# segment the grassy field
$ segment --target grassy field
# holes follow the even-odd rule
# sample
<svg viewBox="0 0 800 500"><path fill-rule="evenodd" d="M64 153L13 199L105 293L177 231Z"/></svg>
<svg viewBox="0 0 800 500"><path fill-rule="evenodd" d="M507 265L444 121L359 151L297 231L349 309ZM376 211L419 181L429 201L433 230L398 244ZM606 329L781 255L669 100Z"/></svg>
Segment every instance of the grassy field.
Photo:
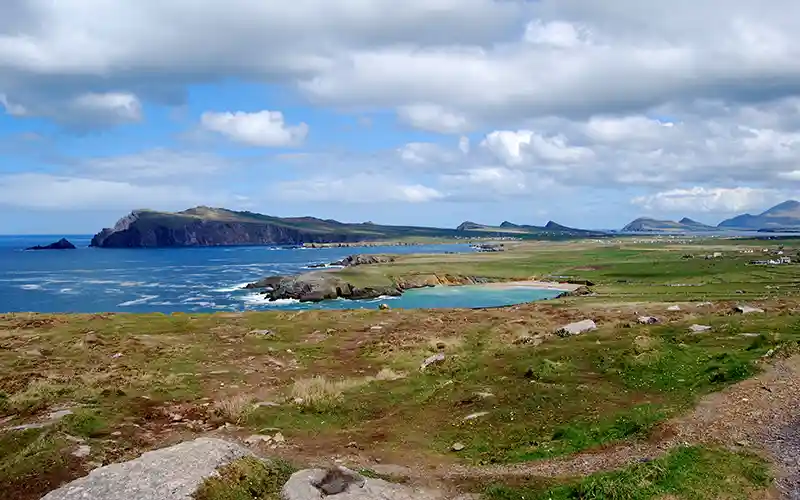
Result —
<svg viewBox="0 0 800 500"><path fill-rule="evenodd" d="M78 315L9 314L0 316L0 427L46 422L41 428L0 432L0 491L14 492L12 498L32 499L97 465L133 458L143 451L206 434L241 440L253 434L282 435L259 449L265 455L284 458L297 467L337 457L360 468L376 462L418 466L514 464L569 456L578 452L651 439L668 418L687 412L701 397L759 373L773 352L796 349L800 342L797 287L800 266L755 267L745 264L761 255L739 253L746 248L763 248L765 243L630 243L525 243L504 253L405 257L390 265L357 267L344 272L350 279L368 282L425 273L495 277L504 279L566 277L593 281L595 295L489 310L329 311L151 315L102 314ZM519 484L481 484L487 498L738 498L741 491L761 491L768 485L766 464L758 457L705 447L679 449L654 462L591 477ZM266 492L290 467L280 462L272 468L240 463L247 471L231 476L252 478ZM600 326L596 331L567 339L552 335L557 326L589 317ZM203 499L254 498L238 491L223 481L204 490ZM731 306L743 301L764 307L766 314L732 315ZM421 372L420 363L434 353L445 353L445 360ZM714 327L711 332L694 336L687 328L696 322ZM635 318L644 314L660 317L660 325L638 325ZM51 424L47 414L64 409L73 413ZM718 249L725 257L708 261L701 257ZM666 311L672 302L681 303L680 311ZM453 443L463 444L463 451L452 452ZM74 453L88 445L88 454Z"/></svg>

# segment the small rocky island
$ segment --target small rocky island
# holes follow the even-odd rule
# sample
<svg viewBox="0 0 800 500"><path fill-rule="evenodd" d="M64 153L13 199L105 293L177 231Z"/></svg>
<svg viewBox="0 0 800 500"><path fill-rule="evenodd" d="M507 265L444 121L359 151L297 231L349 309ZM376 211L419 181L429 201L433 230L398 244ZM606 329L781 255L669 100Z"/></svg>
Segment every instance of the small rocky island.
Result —
<svg viewBox="0 0 800 500"><path fill-rule="evenodd" d="M31 247L26 248L26 250L71 250L76 249L75 245L73 244L65 238L61 238L61 239L53 243L44 246L38 245Z"/></svg>

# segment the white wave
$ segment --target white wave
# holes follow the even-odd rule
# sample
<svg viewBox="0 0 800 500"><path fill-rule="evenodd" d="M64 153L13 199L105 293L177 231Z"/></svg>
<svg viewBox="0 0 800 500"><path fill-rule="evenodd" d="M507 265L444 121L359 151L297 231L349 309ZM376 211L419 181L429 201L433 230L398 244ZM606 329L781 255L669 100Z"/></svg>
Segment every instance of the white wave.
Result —
<svg viewBox="0 0 800 500"><path fill-rule="evenodd" d="M232 286L214 289L211 291L216 292L231 292L243 289L251 282L243 282L245 283L240 283Z"/></svg>
<svg viewBox="0 0 800 500"><path fill-rule="evenodd" d="M42 288L41 285L35 284L24 284L20 286L21 289L26 290L38 290Z"/></svg>
<svg viewBox="0 0 800 500"><path fill-rule="evenodd" d="M124 282L119 283L119 285L125 287L130 287L143 286L146 284L143 282L124 281Z"/></svg>
<svg viewBox="0 0 800 500"><path fill-rule="evenodd" d="M192 309L203 308L211 308L216 304L213 302L204 301L200 302L194 302L190 304L193 306L197 306Z"/></svg>
<svg viewBox="0 0 800 500"><path fill-rule="evenodd" d="M157 295L144 295L137 299L124 302L117 304L118 307L124 307L143 304L151 300L160 297Z"/></svg>
<svg viewBox="0 0 800 500"><path fill-rule="evenodd" d="M63 288L59 290L59 293L66 294L73 294L78 292L74 292L72 288Z"/></svg>
<svg viewBox="0 0 800 500"><path fill-rule="evenodd" d="M83 283L90 284L114 284L118 283L116 281L108 280L87 280Z"/></svg>
<svg viewBox="0 0 800 500"><path fill-rule="evenodd" d="M296 299L280 299L273 301L271 301L265 297L267 296L257 293L253 293L245 295L240 299L248 305L273 306L277 306L293 304L299 303L300 301Z"/></svg>

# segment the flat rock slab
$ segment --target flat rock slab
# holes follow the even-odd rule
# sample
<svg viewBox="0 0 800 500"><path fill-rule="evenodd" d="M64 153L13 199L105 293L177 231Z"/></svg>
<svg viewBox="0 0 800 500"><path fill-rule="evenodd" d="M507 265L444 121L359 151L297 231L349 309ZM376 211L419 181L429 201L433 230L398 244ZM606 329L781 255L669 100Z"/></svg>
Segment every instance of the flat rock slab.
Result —
<svg viewBox="0 0 800 500"><path fill-rule="evenodd" d="M740 305L735 307L734 306L734 311L743 314L756 314L766 312L762 309L758 308L747 305Z"/></svg>
<svg viewBox="0 0 800 500"><path fill-rule="evenodd" d="M575 335L578 335L585 332L595 330L597 327L596 323L592 320L588 319L563 326L556 331L556 334L563 337Z"/></svg>
<svg viewBox="0 0 800 500"><path fill-rule="evenodd" d="M88 476L76 480L46 495L42 500L110 500L115 499L138 500L190 500L205 479L213 475L216 470L240 458L251 455L249 451L239 445L218 439L201 438L171 447L145 453L137 459L127 462L110 465L93 470Z"/></svg>
<svg viewBox="0 0 800 500"><path fill-rule="evenodd" d="M330 485L332 481L322 481L330 472L323 469L306 469L293 474L283 488L281 496L282 500L320 500L324 499L339 500L442 500L443 496L437 491L419 489L408 486L391 483L380 479L364 478L356 474L346 482L346 487L343 491L333 494L327 494L315 484L325 483Z"/></svg>

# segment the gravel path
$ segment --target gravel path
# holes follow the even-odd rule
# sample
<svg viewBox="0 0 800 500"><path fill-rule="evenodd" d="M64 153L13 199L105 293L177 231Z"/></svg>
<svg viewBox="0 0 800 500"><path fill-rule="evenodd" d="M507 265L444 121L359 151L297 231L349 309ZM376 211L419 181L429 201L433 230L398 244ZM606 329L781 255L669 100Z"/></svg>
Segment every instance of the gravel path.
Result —
<svg viewBox="0 0 800 500"><path fill-rule="evenodd" d="M636 462L661 456L673 447L684 444L716 444L761 452L771 459L776 477L776 486L784 499L800 500L800 355L789 359L775 361L760 375L703 398L692 413L672 420L663 425L655 438L649 442L624 445L563 458L510 465L479 467L456 465L442 466L432 473L429 469L421 474L451 481L460 481L478 478L507 479L533 477L580 476L620 468ZM410 476L416 475L412 469L407 469Z"/></svg>

